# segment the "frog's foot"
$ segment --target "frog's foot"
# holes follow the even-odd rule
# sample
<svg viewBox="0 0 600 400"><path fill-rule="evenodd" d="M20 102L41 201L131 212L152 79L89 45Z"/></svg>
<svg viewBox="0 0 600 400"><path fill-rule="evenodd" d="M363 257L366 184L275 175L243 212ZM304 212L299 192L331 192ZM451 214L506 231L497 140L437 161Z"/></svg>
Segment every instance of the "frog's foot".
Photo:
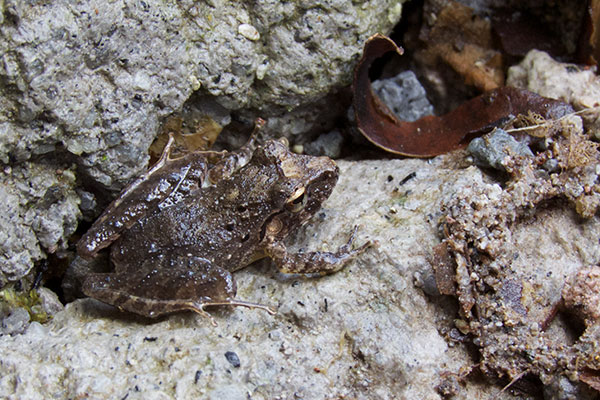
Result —
<svg viewBox="0 0 600 400"><path fill-rule="evenodd" d="M347 243L339 247L336 252L323 252L289 253L282 242L273 242L268 245L266 251L267 255L275 262L279 270L284 273L297 273L304 274L319 273L322 275L330 274L338 271L344 267L348 262L362 253L370 247L377 244L370 241L368 241L356 249L352 249L352 245L356 236L358 229L356 225Z"/></svg>
<svg viewBox="0 0 600 400"><path fill-rule="evenodd" d="M260 304L238 300L232 299L233 300L216 301L194 302L189 302L187 309L191 311L195 312L204 317L208 318L213 326L217 326L218 325L214 319L209 313L205 311L205 307L216 306L240 306L250 308L254 308L261 309L267 312L273 316L276 312L267 306Z"/></svg>

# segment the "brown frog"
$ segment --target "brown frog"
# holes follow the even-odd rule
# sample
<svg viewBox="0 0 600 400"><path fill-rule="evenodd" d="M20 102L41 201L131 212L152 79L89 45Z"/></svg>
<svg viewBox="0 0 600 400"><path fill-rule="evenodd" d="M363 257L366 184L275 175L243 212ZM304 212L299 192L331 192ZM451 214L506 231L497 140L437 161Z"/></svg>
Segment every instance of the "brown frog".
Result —
<svg viewBox="0 0 600 400"><path fill-rule="evenodd" d="M109 246L114 273L90 273L83 285L84 294L125 310L152 318L186 309L210 317L203 309L207 306L223 305L257 307L273 312L264 306L235 299L236 286L231 273L265 256L269 256L283 273L331 273L341 269L346 262L366 249L371 243L366 243L355 250L351 249L355 231L347 243L334 252L289 253L283 243L284 239L319 210L323 201L328 198L338 179L338 167L328 157L315 157L291 153L283 141L271 140L258 147L253 139L236 152L197 151L171 159L172 136L159 161L149 171L134 182L110 205L77 244L78 255L88 258L95 257L100 250Z"/></svg>

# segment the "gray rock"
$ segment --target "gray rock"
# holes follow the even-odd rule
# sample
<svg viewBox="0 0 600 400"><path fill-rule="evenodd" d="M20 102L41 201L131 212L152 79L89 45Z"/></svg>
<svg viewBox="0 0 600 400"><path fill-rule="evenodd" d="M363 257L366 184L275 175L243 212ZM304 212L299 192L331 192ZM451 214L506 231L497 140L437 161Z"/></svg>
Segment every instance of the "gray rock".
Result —
<svg viewBox="0 0 600 400"><path fill-rule="evenodd" d="M56 294L50 290L43 287L36 290L40 299L40 304L42 311L51 316L64 309L63 305Z"/></svg>
<svg viewBox="0 0 600 400"><path fill-rule="evenodd" d="M550 159L545 162L544 163L542 166L546 171L550 173L555 172L559 170L559 164L557 160L553 159Z"/></svg>
<svg viewBox="0 0 600 400"><path fill-rule="evenodd" d="M40 248L34 231L25 221L22 215L23 210L19 205L19 197L15 194L8 190L6 186L0 185L0 243L2 243L2 252L1 285L3 286L10 281L15 281L26 275L33 266L34 262L42 258L43 254Z"/></svg>
<svg viewBox="0 0 600 400"><path fill-rule="evenodd" d="M314 141L304 145L304 153L311 155L321 156L323 155L332 158L338 158L341 153L341 149L344 139L343 135L338 130L334 130L325 134L321 135Z"/></svg>
<svg viewBox="0 0 600 400"><path fill-rule="evenodd" d="M411 71L404 71L394 77L381 80L377 80L372 83L372 88L379 97L401 121L415 121L426 115L433 115L434 111L433 107L427 98L425 90L418 80L415 74Z"/></svg>
<svg viewBox="0 0 600 400"><path fill-rule="evenodd" d="M30 327L32 321L39 325L38 321L43 322L47 322L54 315L64 309L56 294L47 288L39 288L29 291L18 291L11 288L7 288L0 291L0 332L0 336L20 334Z"/></svg>
<svg viewBox="0 0 600 400"><path fill-rule="evenodd" d="M1 319L0 330L0 336L5 335L12 335L19 334L23 333L29 324L30 316L27 310L21 307L19 307L11 310L9 314Z"/></svg>
<svg viewBox="0 0 600 400"><path fill-rule="evenodd" d="M57 169L50 166L31 162L23 162L11 168L7 167L0 174L0 241L2 248L0 255L0 287L20 279L27 275L36 262L44 258L46 253L59 253L67 248L67 238L75 231L80 214L79 207L79 198L75 192L75 175L72 169Z"/></svg>
<svg viewBox="0 0 600 400"><path fill-rule="evenodd" d="M472 155L476 164L483 167L506 171L504 164L504 159L508 157L516 155L526 157L533 157L533 154L527 145L518 141L504 130L496 128L490 133L478 138L473 139L469 144L467 148L468 152Z"/></svg>
<svg viewBox="0 0 600 400"><path fill-rule="evenodd" d="M98 3L89 1L21 2L8 0L2 3L0 10L6 17L0 27L0 132L9 133L0 135L0 160L24 160L37 153L51 151L54 146L61 144L70 152L82 156L82 164L92 178L105 185L119 187L141 171L148 160L147 149L158 130L161 118L179 111L195 91L211 97L228 110L252 109L265 118L322 99L333 88L350 83L352 71L365 39L373 33L389 31L400 18L402 0L383 0L361 4L347 0L295 2L272 2L180 1L175 4L154 0L139 2L125 0Z"/></svg>

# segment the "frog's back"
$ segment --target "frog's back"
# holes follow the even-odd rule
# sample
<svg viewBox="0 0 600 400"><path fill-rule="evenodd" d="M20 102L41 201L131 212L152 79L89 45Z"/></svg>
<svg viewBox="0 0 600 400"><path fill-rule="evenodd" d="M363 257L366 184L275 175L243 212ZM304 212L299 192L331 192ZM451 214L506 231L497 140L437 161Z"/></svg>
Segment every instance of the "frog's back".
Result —
<svg viewBox="0 0 600 400"><path fill-rule="evenodd" d="M163 253L189 254L204 258L213 264L231 271L245 267L259 253L263 227L268 219L277 209L269 194L277 179L269 179L269 167L262 170L241 171L246 177L253 175L252 180L235 176L219 182L213 186L202 188L179 202L167 207L160 207L154 212L142 219L123 235L113 248L112 257L115 264L140 262L149 257Z"/></svg>

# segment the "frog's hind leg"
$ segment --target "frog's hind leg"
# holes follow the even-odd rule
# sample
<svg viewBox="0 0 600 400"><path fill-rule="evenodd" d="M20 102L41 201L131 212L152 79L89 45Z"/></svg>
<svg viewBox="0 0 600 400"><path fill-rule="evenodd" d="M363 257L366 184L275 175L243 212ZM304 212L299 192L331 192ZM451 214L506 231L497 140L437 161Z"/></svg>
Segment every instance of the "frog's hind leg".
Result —
<svg viewBox="0 0 600 400"><path fill-rule="evenodd" d="M265 306L235 299L236 286L230 271L210 265L208 261L199 257L177 257L173 259L155 258L146 261L133 272L121 267L121 273L93 274L84 281L83 292L89 296L127 311L152 318L180 311L192 311L209 318L212 324L216 325L214 319L205 311L205 307L227 305L262 309L270 313L275 313Z"/></svg>

